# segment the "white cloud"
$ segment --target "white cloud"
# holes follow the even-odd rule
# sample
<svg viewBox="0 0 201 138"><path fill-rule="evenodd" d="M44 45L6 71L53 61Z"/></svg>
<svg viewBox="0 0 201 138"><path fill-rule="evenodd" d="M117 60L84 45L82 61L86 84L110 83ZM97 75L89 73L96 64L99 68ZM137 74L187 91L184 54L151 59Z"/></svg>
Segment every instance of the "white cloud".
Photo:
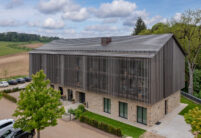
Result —
<svg viewBox="0 0 201 138"><path fill-rule="evenodd" d="M63 21L62 20L58 20L56 21L52 18L48 18L44 21L43 26L44 28L53 29L59 29L64 27L65 25Z"/></svg>
<svg viewBox="0 0 201 138"><path fill-rule="evenodd" d="M55 13L59 11L63 10L64 6L70 2L69 0L51 0L47 1L43 0L40 0L38 7L39 11L40 11L47 14Z"/></svg>
<svg viewBox="0 0 201 138"><path fill-rule="evenodd" d="M176 13L174 17L172 18L176 21L179 21L181 18L182 14L180 13Z"/></svg>
<svg viewBox="0 0 201 138"><path fill-rule="evenodd" d="M116 31L117 29L117 27L112 25L90 25L92 26L87 26L85 29L85 31L91 31L104 32Z"/></svg>
<svg viewBox="0 0 201 138"><path fill-rule="evenodd" d="M10 9L18 7L22 5L23 5L24 1L23 3L23 0L11 0L6 6L6 8Z"/></svg>
<svg viewBox="0 0 201 138"><path fill-rule="evenodd" d="M65 19L69 19L73 21L83 21L89 18L89 14L86 8L82 8L72 11L66 11L63 15L62 17Z"/></svg>
<svg viewBox="0 0 201 138"><path fill-rule="evenodd" d="M1 19L0 22L0 26L3 27L15 27L21 25L21 23L20 23L14 19Z"/></svg>
<svg viewBox="0 0 201 138"><path fill-rule="evenodd" d="M134 3L123 0L113 0L112 3L105 3L101 4L101 5L98 10L94 9L92 10L94 11L96 16L100 18L104 18L117 17L125 17L130 15L134 10L135 8L136 10L136 4Z"/></svg>

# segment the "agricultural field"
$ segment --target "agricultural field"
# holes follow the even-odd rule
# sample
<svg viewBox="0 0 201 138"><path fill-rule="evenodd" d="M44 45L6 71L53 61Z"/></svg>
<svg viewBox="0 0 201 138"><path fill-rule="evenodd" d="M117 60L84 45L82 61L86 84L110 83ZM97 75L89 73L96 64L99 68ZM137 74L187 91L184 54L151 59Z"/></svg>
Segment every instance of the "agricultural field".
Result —
<svg viewBox="0 0 201 138"><path fill-rule="evenodd" d="M29 60L28 51L41 46L45 43L35 42L0 42L0 79L3 78L7 78L15 76L24 76L29 74Z"/></svg>

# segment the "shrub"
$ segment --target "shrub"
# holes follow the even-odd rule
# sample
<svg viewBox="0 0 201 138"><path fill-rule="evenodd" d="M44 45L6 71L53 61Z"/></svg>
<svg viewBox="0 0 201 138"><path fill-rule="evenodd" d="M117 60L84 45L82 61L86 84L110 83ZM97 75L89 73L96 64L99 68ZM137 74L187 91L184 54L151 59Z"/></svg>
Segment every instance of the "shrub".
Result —
<svg viewBox="0 0 201 138"><path fill-rule="evenodd" d="M120 128L116 128L108 124L101 122L97 122L99 121L90 118L86 116L82 116L84 115L80 116L80 122L83 122L95 127L109 133L111 133L118 136L122 136L122 132Z"/></svg>
<svg viewBox="0 0 201 138"><path fill-rule="evenodd" d="M12 102L17 103L17 99L14 97L6 93L2 93L3 97L11 101Z"/></svg>
<svg viewBox="0 0 201 138"><path fill-rule="evenodd" d="M8 93L15 92L22 90L24 90L17 87L16 88L3 90L4 93Z"/></svg>
<svg viewBox="0 0 201 138"><path fill-rule="evenodd" d="M82 110L80 111L85 112L85 108L84 105L79 105L77 109Z"/></svg>

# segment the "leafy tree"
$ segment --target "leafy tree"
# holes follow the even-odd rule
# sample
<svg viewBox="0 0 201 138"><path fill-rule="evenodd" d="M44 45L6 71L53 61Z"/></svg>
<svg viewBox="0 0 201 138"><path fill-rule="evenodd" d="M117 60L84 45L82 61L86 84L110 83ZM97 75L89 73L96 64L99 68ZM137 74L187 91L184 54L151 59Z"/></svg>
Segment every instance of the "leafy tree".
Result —
<svg viewBox="0 0 201 138"><path fill-rule="evenodd" d="M190 124L192 129L192 132L196 134L196 138L201 134L201 109L200 109L197 107L193 108L195 109L189 110L189 112L184 115L184 116L186 123Z"/></svg>
<svg viewBox="0 0 201 138"><path fill-rule="evenodd" d="M198 65L198 68L201 67L201 20L201 10L197 10L191 11L193 10L189 10L182 14L180 21L172 21L171 25L159 23L153 26L151 30L145 30L140 33L141 34L156 34L169 33L173 33L181 45L187 55L186 58L187 67L188 67L186 71L186 77L184 78L188 79L188 92L191 94L193 94L193 75L196 68Z"/></svg>
<svg viewBox="0 0 201 138"><path fill-rule="evenodd" d="M185 51L187 55L186 58L188 64L189 76L189 81L188 92L191 94L193 94L193 74L196 68L197 63L200 62L201 59L198 58L200 58L199 54L201 54L201 14L201 10L197 10L193 11L189 10L184 13L183 13L179 22L174 23L174 26L172 26L172 29L175 35L178 39L182 47Z"/></svg>
<svg viewBox="0 0 201 138"><path fill-rule="evenodd" d="M138 17L135 27L133 34L134 35L138 35L141 31L146 30L146 26L144 22L141 17Z"/></svg>
<svg viewBox="0 0 201 138"><path fill-rule="evenodd" d="M24 90L20 92L19 100L17 103L18 106L13 115L14 116L18 118L15 123L14 126L16 128L20 128L26 131L31 131L34 129L38 130L37 131L37 137L40 138L40 131L44 129L49 126L53 126L57 125L57 119L62 117L62 115L65 112L63 107L60 101L60 91L56 91L52 88L47 86L50 84L50 81L45 79L46 75L44 74L43 70L40 71L34 75L32 75L33 80Z"/></svg>

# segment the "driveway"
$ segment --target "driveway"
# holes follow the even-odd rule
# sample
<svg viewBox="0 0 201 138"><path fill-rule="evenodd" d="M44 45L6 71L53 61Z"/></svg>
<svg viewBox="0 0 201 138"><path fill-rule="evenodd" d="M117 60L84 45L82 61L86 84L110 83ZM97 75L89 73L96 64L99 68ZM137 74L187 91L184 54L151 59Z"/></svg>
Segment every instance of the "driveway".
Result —
<svg viewBox="0 0 201 138"><path fill-rule="evenodd" d="M188 124L186 124L186 123L183 116L177 114L184 108L185 108L186 104L180 104L180 106L176 108L173 112L169 113L165 118L160 121L161 123L160 125L156 125L148 129L148 131L158 134L167 138L194 138L190 130L191 130L191 126Z"/></svg>
<svg viewBox="0 0 201 138"><path fill-rule="evenodd" d="M44 138L117 138L116 136L112 135L109 134L92 127L88 125L81 123L78 121L69 121L67 122L60 119L58 121L58 125L53 127L49 127L42 131L41 132L41 137ZM0 119L13 118L12 115L14 111L16 108L16 104L13 103L3 98L0 101Z"/></svg>

